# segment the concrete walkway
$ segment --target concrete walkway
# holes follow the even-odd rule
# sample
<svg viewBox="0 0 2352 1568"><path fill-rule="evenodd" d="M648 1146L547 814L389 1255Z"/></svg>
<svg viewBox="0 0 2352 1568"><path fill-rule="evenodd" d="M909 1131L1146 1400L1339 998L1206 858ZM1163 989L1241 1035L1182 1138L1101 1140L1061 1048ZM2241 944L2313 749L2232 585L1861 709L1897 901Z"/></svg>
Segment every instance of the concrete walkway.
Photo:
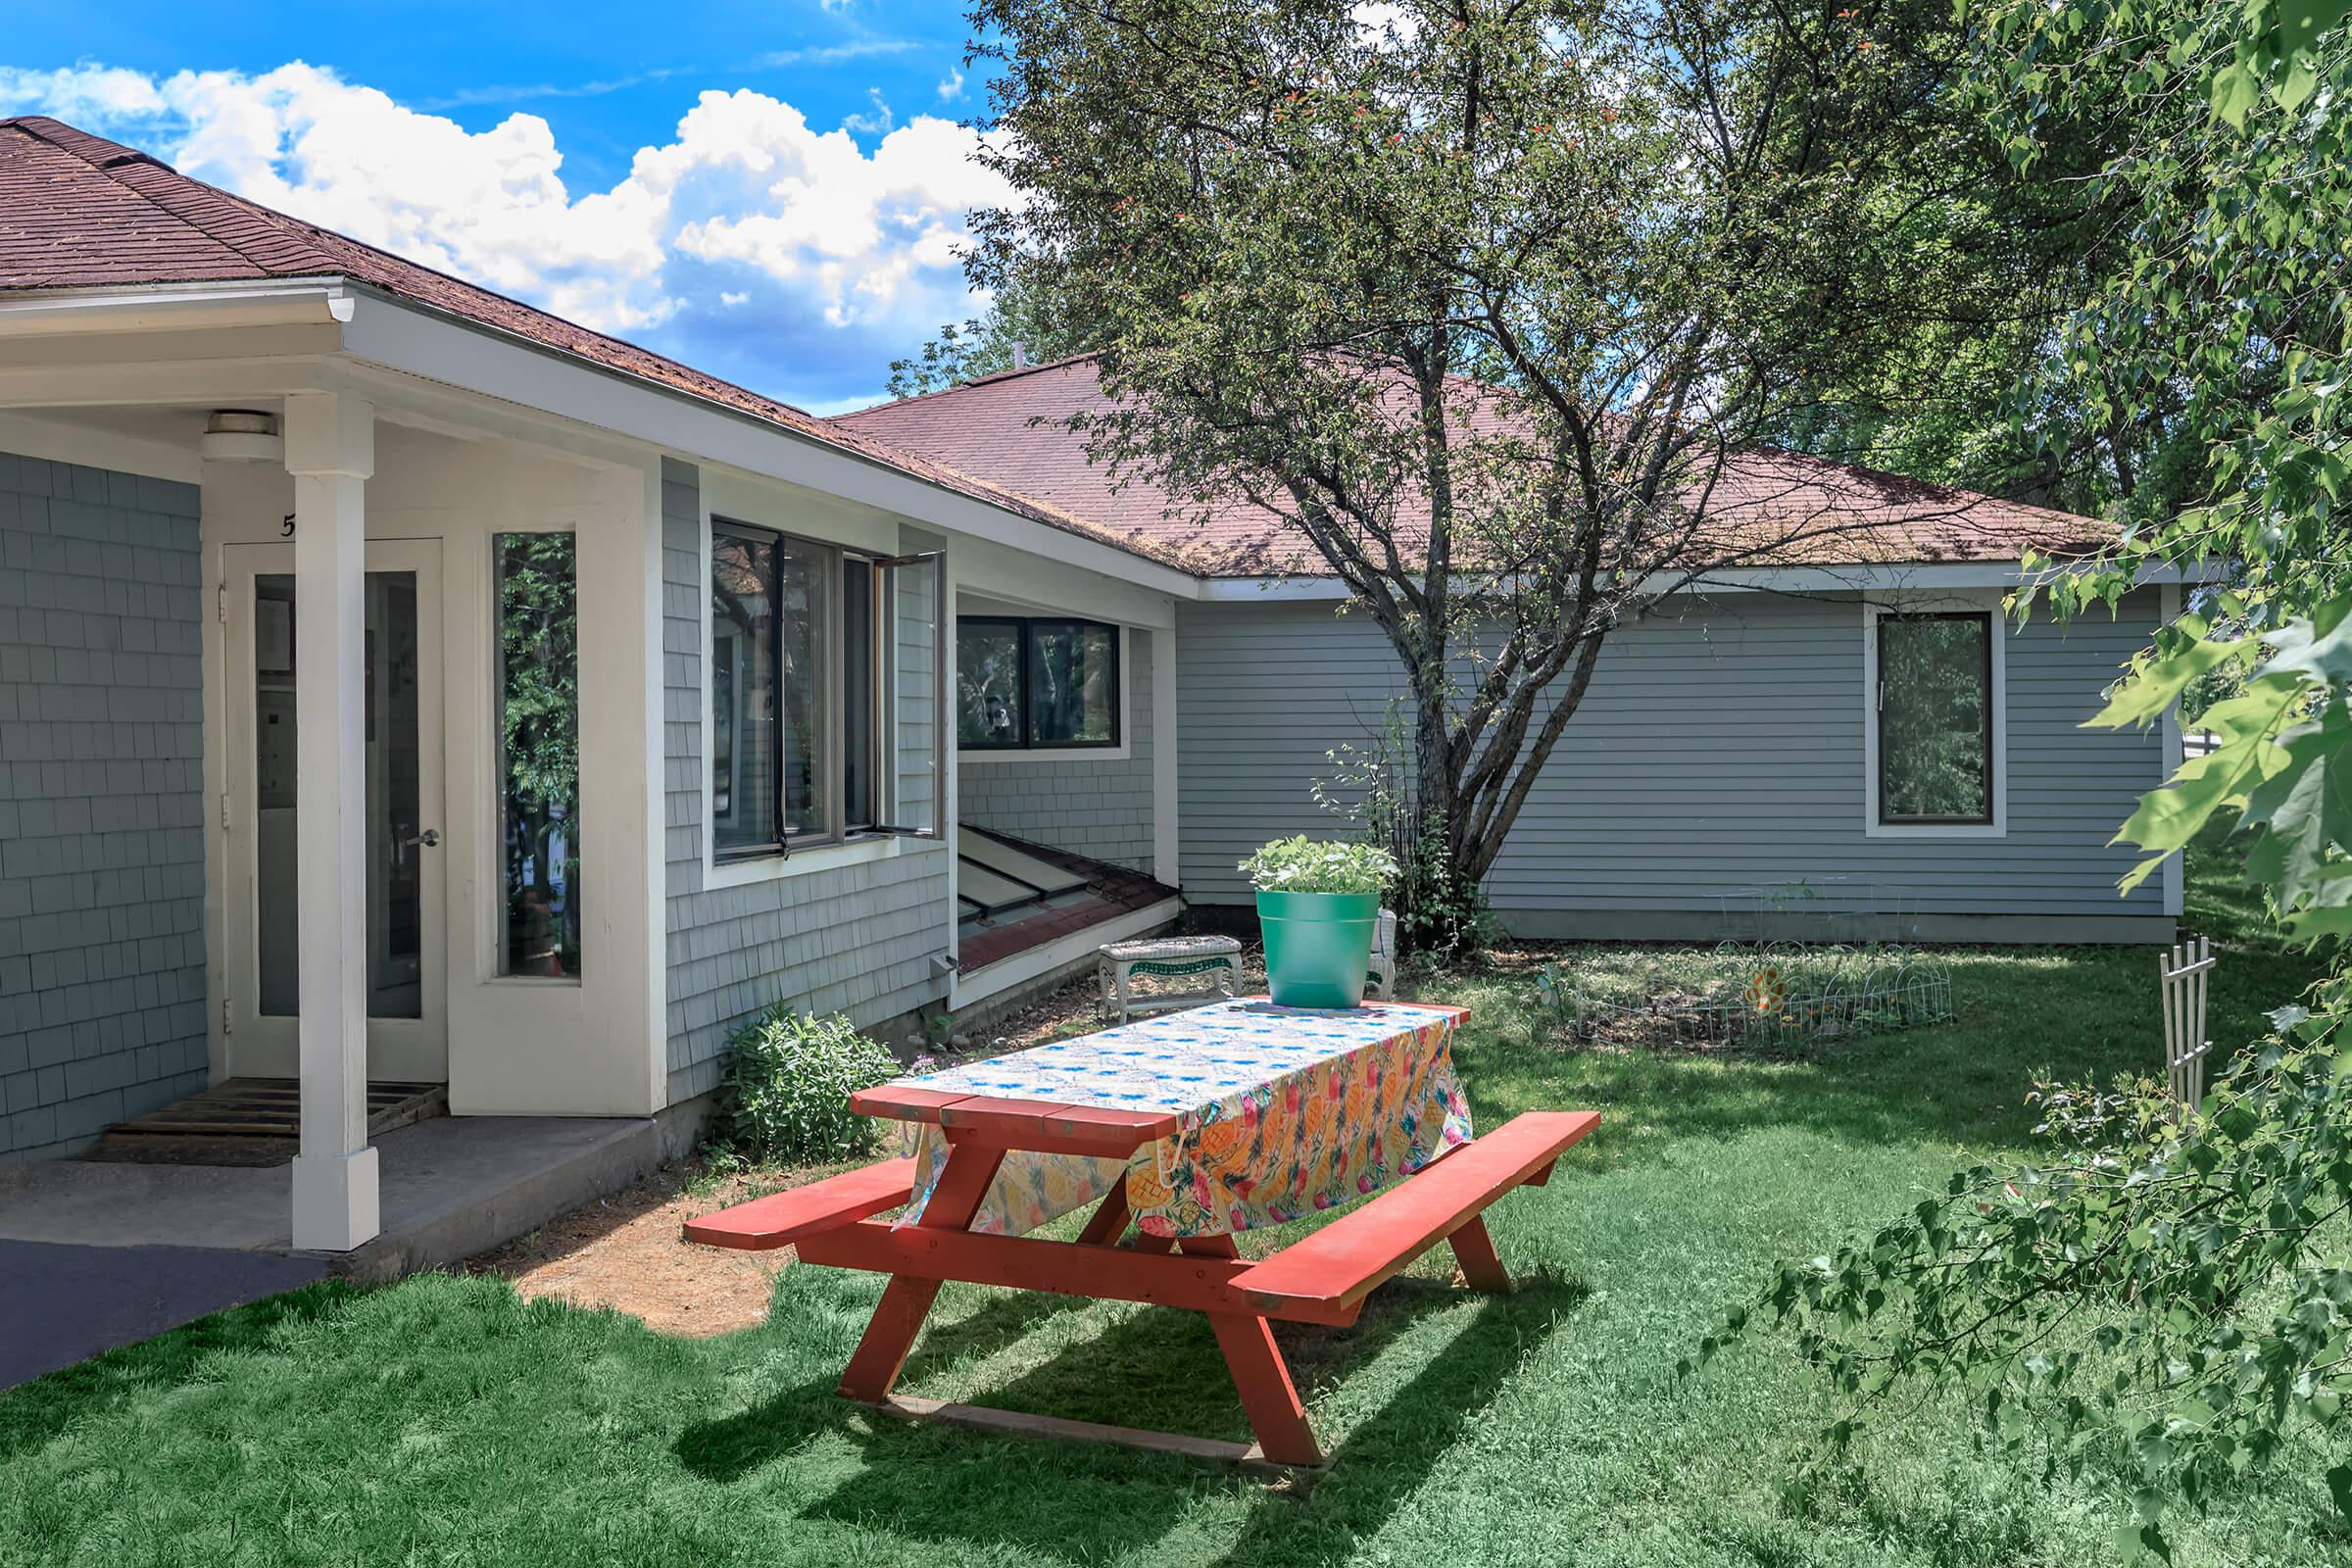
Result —
<svg viewBox="0 0 2352 1568"><path fill-rule="evenodd" d="M0 1240L0 1389L10 1388L121 1346L133 1344L208 1315L295 1289L326 1275L322 1260L245 1251L174 1247L106 1247Z"/></svg>
<svg viewBox="0 0 2352 1568"><path fill-rule="evenodd" d="M228 1168L59 1160L0 1168L0 1387L328 1274L378 1283L463 1260L629 1183L682 1152L693 1128L672 1118L435 1117L379 1136L382 1235L350 1254L292 1254L290 1240L290 1166Z"/></svg>

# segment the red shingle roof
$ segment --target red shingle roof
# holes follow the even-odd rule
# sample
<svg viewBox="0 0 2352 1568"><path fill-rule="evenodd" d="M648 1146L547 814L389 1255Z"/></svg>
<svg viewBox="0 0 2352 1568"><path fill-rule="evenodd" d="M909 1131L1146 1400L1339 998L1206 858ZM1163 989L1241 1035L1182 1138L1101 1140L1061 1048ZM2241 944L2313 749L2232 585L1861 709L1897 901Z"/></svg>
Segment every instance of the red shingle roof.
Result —
<svg viewBox="0 0 2352 1568"><path fill-rule="evenodd" d="M1079 356L837 416L832 421L992 479L1096 522L1142 546L1181 552L1192 568L1215 575L1316 573L1329 569L1301 537L1285 530L1274 514L1242 497L1207 511L1178 504L1149 475L1131 473L1120 487L1087 458L1085 434L1066 423L1073 416L1106 407L1092 357ZM1852 565L2018 561L2028 546L2062 555L2090 553L2111 540L2115 529L2094 519L1778 450L1742 452L1727 464L1708 506L1707 533L1716 543L1716 559L1757 564Z"/></svg>
<svg viewBox="0 0 2352 1568"><path fill-rule="evenodd" d="M1321 571L1321 561L1272 514L1243 499L1212 510L1205 521L1144 475L1115 486L1064 421L1103 402L1092 360L1081 356L826 420L489 291L181 175L150 156L40 116L0 120L0 290L333 276L710 403L1045 523L1190 570L1228 575ZM1815 519L1804 548L1780 558L1828 564L2015 561L2029 545L2061 554L2095 550L2114 530L2093 520L1787 453L1760 450L1734 460L1714 512L1727 538L1769 536L1780 519Z"/></svg>
<svg viewBox="0 0 2352 1568"><path fill-rule="evenodd" d="M1048 524L1167 563L1168 553L924 456L896 451L870 433L840 426L639 348L179 174L150 156L40 116L0 120L0 290L303 277L337 277L711 403Z"/></svg>

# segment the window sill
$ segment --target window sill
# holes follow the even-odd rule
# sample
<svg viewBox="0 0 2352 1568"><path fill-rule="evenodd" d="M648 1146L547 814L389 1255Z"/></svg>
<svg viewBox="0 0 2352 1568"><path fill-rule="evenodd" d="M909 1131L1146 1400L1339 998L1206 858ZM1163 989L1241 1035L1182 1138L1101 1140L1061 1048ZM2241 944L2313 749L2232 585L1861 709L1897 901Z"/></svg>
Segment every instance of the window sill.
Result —
<svg viewBox="0 0 2352 1568"><path fill-rule="evenodd" d="M906 838L895 834L855 836L845 841L794 850L788 855L754 856L723 860L706 859L703 881L704 890L730 888L776 880L945 848L945 840Z"/></svg>
<svg viewBox="0 0 2352 1568"><path fill-rule="evenodd" d="M1126 741L1113 746L1028 748L958 748L957 754L958 766L1004 762L1068 762L1085 760L1109 761L1131 760L1131 749Z"/></svg>
<svg viewBox="0 0 2352 1568"><path fill-rule="evenodd" d="M2006 822L1997 820L1990 823L1889 823L1873 821L1866 824L1866 836L1874 838L1918 839L1999 839L2007 836Z"/></svg>

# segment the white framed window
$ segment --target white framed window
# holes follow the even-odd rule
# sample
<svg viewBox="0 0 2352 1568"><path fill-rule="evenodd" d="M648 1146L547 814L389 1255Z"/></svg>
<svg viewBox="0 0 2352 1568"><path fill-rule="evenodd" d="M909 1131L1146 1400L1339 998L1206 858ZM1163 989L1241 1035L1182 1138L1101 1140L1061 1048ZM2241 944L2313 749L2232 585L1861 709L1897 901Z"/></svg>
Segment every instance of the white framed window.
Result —
<svg viewBox="0 0 2352 1568"><path fill-rule="evenodd" d="M1865 832L1872 836L1936 838L2001 837L2006 833L2005 625L1997 600L1940 595L1864 602Z"/></svg>
<svg viewBox="0 0 2352 1568"><path fill-rule="evenodd" d="M1068 614L961 613L956 619L956 746L966 760L1082 759L1114 760L1128 757L1124 686L1128 652L1126 627Z"/></svg>
<svg viewBox="0 0 2352 1568"><path fill-rule="evenodd" d="M943 838L938 673L945 654L937 607L945 598L945 561L942 553L890 557L722 516L711 517L709 552L707 820L713 866L777 861L806 850L901 837Z"/></svg>

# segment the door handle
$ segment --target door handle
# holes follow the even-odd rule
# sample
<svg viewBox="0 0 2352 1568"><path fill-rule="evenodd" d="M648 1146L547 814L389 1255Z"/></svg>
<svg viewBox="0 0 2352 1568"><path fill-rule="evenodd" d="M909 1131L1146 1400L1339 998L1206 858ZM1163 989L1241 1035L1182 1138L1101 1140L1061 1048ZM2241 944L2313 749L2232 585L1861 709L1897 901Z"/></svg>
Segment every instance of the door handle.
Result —
<svg viewBox="0 0 2352 1568"><path fill-rule="evenodd" d="M398 841L403 848L420 845L426 848L436 848L441 840L437 830L427 828L416 835Z"/></svg>

